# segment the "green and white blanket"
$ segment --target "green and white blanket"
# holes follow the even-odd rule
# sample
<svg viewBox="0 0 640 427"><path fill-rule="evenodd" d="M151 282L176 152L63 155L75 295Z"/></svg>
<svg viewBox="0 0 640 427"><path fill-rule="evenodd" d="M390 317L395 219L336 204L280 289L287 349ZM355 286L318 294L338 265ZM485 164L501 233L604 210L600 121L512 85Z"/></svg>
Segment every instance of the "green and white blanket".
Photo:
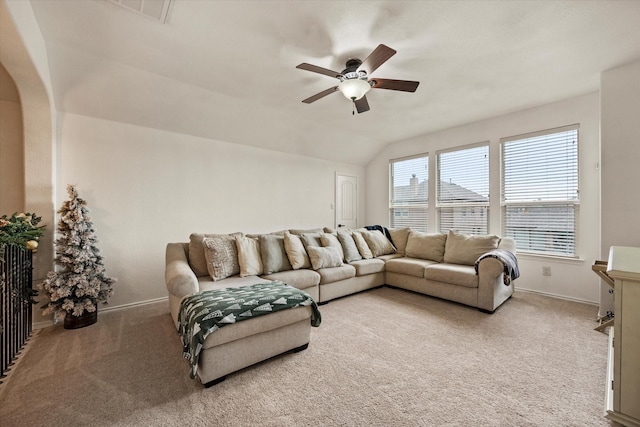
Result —
<svg viewBox="0 0 640 427"><path fill-rule="evenodd" d="M209 335L222 327L244 320L286 309L307 306L312 306L311 326L319 327L321 320L321 316L316 303L307 293L278 281L232 288L204 291L185 297L182 302L178 320L179 324L179 330L183 343L183 356L190 362L191 368L190 377L195 378L200 353L204 342Z"/></svg>

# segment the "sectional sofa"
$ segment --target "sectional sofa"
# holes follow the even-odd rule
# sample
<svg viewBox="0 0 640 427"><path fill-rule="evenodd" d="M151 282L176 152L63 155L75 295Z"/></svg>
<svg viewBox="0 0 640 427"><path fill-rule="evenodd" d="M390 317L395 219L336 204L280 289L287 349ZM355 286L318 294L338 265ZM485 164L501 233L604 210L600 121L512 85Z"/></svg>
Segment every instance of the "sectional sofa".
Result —
<svg viewBox="0 0 640 427"><path fill-rule="evenodd" d="M491 235L473 236L451 231L447 234L418 232L407 228L375 230L365 228L352 230L322 228L310 230L286 230L269 234L247 235L242 233L222 234L191 234L189 242L168 243L166 250L165 280L168 292L171 315L177 327L181 301L186 296L200 291L248 285L273 281L281 281L306 292L316 301L322 304L334 299L372 288L387 285L460 303L491 313L513 294L514 284L505 275L505 264L495 257L483 257L486 253L499 248L515 255L515 240ZM309 341L310 307L301 307L272 315L239 322L231 328L223 328L206 338L198 373L203 384L210 385L224 379L225 375L289 350L305 348Z"/></svg>

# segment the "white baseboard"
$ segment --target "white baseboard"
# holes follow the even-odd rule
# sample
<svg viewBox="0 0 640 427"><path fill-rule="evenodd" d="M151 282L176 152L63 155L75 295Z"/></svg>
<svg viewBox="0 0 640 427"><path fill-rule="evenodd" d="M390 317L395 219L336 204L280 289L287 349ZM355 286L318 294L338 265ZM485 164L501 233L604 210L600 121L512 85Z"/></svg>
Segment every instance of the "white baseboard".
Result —
<svg viewBox="0 0 640 427"><path fill-rule="evenodd" d="M599 302L592 301L575 298L546 292L515 287L514 289L517 291L525 292L542 295L554 298L581 303L597 306L599 306Z"/></svg>
<svg viewBox="0 0 640 427"><path fill-rule="evenodd" d="M107 305L105 306L101 305L99 308L99 312L106 312L113 311L135 307L165 301L168 303L168 296L159 298L148 300L131 303L115 306L111 306ZM53 325L53 321L43 321L41 322L37 322L32 325L33 330L45 328Z"/></svg>
<svg viewBox="0 0 640 427"><path fill-rule="evenodd" d="M45 321L41 322L34 322L32 326L32 329L35 331L39 329L42 329L49 326L52 326L52 321Z"/></svg>
<svg viewBox="0 0 640 427"><path fill-rule="evenodd" d="M100 305L100 312L104 312L118 310L128 308L150 304L158 302L167 301L168 303L168 296L149 300L142 301L126 304L115 306L106 306Z"/></svg>

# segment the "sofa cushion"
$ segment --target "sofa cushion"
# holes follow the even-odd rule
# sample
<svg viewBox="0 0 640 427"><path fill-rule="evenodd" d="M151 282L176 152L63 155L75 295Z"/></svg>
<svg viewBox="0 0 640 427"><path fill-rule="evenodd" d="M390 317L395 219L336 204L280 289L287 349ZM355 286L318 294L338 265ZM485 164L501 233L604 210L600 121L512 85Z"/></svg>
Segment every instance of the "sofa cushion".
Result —
<svg viewBox="0 0 640 427"><path fill-rule="evenodd" d="M424 274L425 279L473 288L478 287L479 280L479 276L475 274L475 270L473 266L454 264L434 264L426 267Z"/></svg>
<svg viewBox="0 0 640 427"><path fill-rule="evenodd" d="M499 241L499 237L495 235L484 235L478 236L459 233L454 230L450 230L446 241L444 257L444 262L452 264L473 265L478 258L485 253L498 247Z"/></svg>
<svg viewBox="0 0 640 427"><path fill-rule="evenodd" d="M385 261L378 259L369 259L365 260L354 261L349 264L354 266L356 270L356 276L362 276L381 272L385 271Z"/></svg>
<svg viewBox="0 0 640 427"><path fill-rule="evenodd" d="M343 261L345 257L343 249L341 244L337 236L332 234L326 233L321 233L321 242L323 247L335 247Z"/></svg>
<svg viewBox="0 0 640 427"><path fill-rule="evenodd" d="M384 234L378 230L366 230L361 232L368 246L372 253L373 257L390 254L395 252L395 248L391 242L387 238Z"/></svg>
<svg viewBox="0 0 640 427"><path fill-rule="evenodd" d="M351 265L345 264L340 267L326 268L319 269L317 272L321 275L320 285L331 283L355 277L356 273L356 269Z"/></svg>
<svg viewBox="0 0 640 427"><path fill-rule="evenodd" d="M403 255L396 253L392 253L394 254L383 255L375 258L384 261L388 261L392 259L401 258L403 257Z"/></svg>
<svg viewBox="0 0 640 427"><path fill-rule="evenodd" d="M392 242L395 247L398 254L404 255L409 235L411 229L407 227L402 228L390 228L388 229Z"/></svg>
<svg viewBox="0 0 640 427"><path fill-rule="evenodd" d="M258 239L242 236L235 236L235 242L238 253L238 261L240 269L240 276L243 277L263 274L263 267L259 247Z"/></svg>
<svg viewBox="0 0 640 427"><path fill-rule="evenodd" d="M323 247L309 246L307 249L313 270L317 270L323 268L338 267L343 265L342 257L335 247Z"/></svg>
<svg viewBox="0 0 640 427"><path fill-rule="evenodd" d="M405 255L412 258L417 258L439 262L443 261L445 250L445 244L447 237L447 235L443 233L424 233L411 230L409 234L405 250Z"/></svg>
<svg viewBox="0 0 640 427"><path fill-rule="evenodd" d="M319 285L320 281L320 274L313 270L309 269L301 269L297 270L293 270L283 271L262 276L265 279L282 281L282 282L294 287L302 290Z"/></svg>
<svg viewBox="0 0 640 427"><path fill-rule="evenodd" d="M408 275L416 277L423 278L425 273L424 272L426 267L433 264L438 264L434 261L412 258L404 257L400 258L392 259L386 262L385 267L387 272L391 272Z"/></svg>
<svg viewBox="0 0 640 427"><path fill-rule="evenodd" d="M355 261L362 259L351 233L348 231L342 230L338 230L337 233L338 238L342 246L344 255L344 260L349 263Z"/></svg>
<svg viewBox="0 0 640 427"><path fill-rule="evenodd" d="M291 265L294 270L302 268L310 268L311 264L307 253L299 236L288 232L284 236L284 242L285 250Z"/></svg>
<svg viewBox="0 0 640 427"><path fill-rule="evenodd" d="M189 248L189 264L197 277L209 276L206 259L202 242L205 237L213 237L227 234L215 234L193 233L190 235ZM238 232L229 234L230 236L242 235L242 233Z"/></svg>
<svg viewBox="0 0 640 427"><path fill-rule="evenodd" d="M240 269L237 249L235 241L235 236L227 235L219 235L212 237L205 237L202 241L209 274L214 281L223 279L232 276L240 274Z"/></svg>
<svg viewBox="0 0 640 427"><path fill-rule="evenodd" d="M354 229L352 236L354 240L359 252L363 259L369 259L373 258L373 254L368 246L368 245L361 233L362 232Z"/></svg>
<svg viewBox="0 0 640 427"><path fill-rule="evenodd" d="M281 271L292 270L284 245L284 236L269 234L264 235L260 235L259 242L260 249L263 266L264 274L269 274Z"/></svg>

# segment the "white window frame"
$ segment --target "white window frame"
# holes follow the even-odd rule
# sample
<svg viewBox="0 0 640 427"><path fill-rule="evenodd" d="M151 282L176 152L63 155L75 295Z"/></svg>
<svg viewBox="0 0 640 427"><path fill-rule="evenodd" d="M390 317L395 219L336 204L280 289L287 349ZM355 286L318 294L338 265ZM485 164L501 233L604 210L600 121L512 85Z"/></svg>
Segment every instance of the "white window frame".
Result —
<svg viewBox="0 0 640 427"><path fill-rule="evenodd" d="M448 232L449 229L455 229L463 233L470 234L488 234L490 225L489 217L490 215L490 208L489 189L491 185L490 156L490 146L489 141L485 141L479 143L461 146L443 150L436 151L436 196L437 228L438 232ZM441 199L441 156L451 153L474 149L480 147L486 147L486 168L487 172L486 183L486 201L453 202ZM456 227L454 223L452 227L444 229L442 225L443 213L444 209L462 209L461 215L466 216L471 210L480 212L484 211L484 227L476 230L463 226Z"/></svg>
<svg viewBox="0 0 640 427"><path fill-rule="evenodd" d="M389 226L393 228L398 227L410 227L417 231L427 231L428 215L428 187L426 189L424 198L418 198L412 201L402 200L395 199L394 188L394 164L416 159L424 158L425 172L424 176L426 181L423 185L428 185L429 173L429 153L422 153L417 155L393 159L389 160ZM424 214L424 218L420 218L420 223L410 223L407 218L410 218L410 210L415 210L420 215ZM418 185L420 184L419 177L418 178Z"/></svg>
<svg viewBox="0 0 640 427"><path fill-rule="evenodd" d="M523 254L556 257L566 259L579 259L578 243L579 239L580 184L579 161L580 154L579 149L579 124L564 126L500 139L501 171L501 236L515 238L518 252ZM575 130L575 155L575 160L569 159L570 165L575 167L575 175L571 175L575 182L575 197L560 198L557 194L547 197L532 196L530 200L525 200L524 192L513 200L508 200L505 196L505 181L506 177L505 148L510 143L562 133ZM544 209L567 209L572 211L573 216L566 221L573 224L573 239L567 239L565 234L560 233L560 239L555 238L559 233L548 230L543 230L537 233L530 230L528 240L534 243L526 244L527 239L522 237L525 231L517 231L515 227L509 228L507 215L510 209L526 210L533 211ZM553 216L542 220L550 223L557 222ZM549 248L542 248L543 237ZM554 250L554 246L566 248L563 250ZM540 186L549 185L548 183L539 183ZM556 245L555 241L561 242Z"/></svg>

